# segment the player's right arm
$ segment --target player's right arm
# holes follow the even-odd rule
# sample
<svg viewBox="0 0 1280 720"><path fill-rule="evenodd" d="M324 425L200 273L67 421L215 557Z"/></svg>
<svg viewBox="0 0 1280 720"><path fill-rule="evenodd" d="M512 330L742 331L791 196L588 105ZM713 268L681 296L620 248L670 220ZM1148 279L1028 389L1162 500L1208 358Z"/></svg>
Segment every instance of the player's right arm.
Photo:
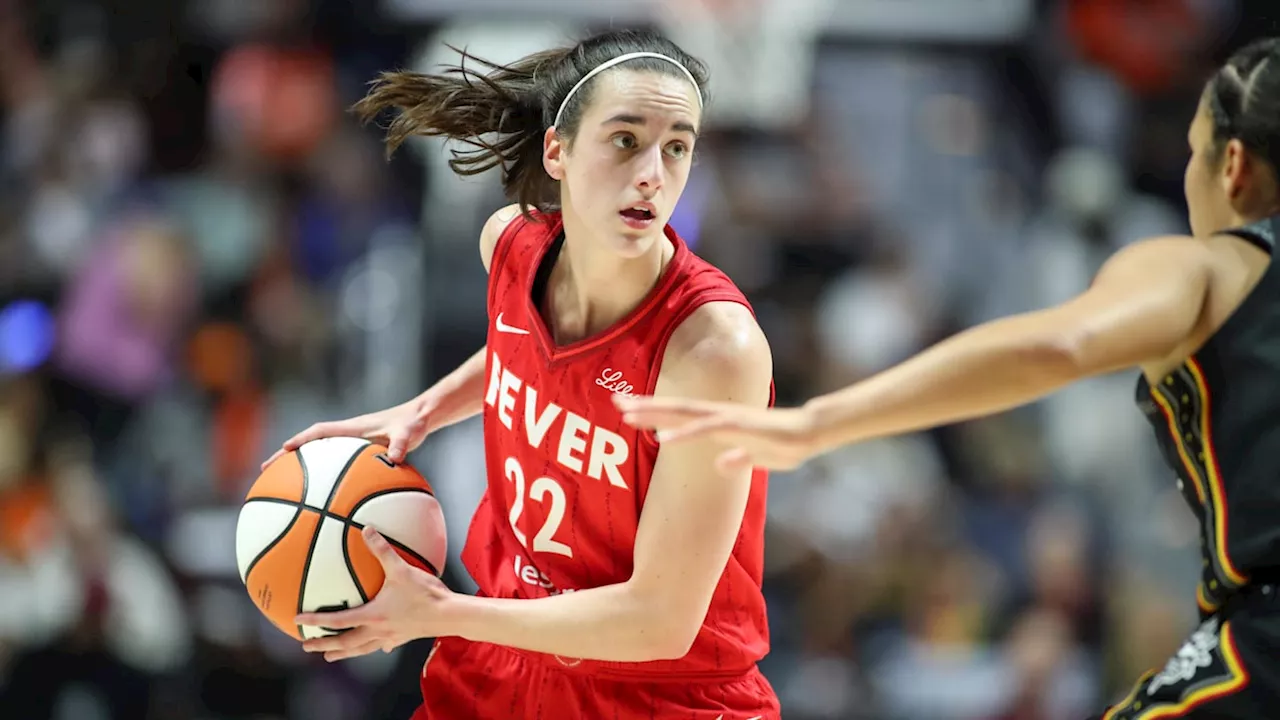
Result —
<svg viewBox="0 0 1280 720"><path fill-rule="evenodd" d="M263 464L263 469L282 454L295 450L303 444L318 439L337 436L362 437L387 446L390 460L400 462L411 451L420 445L428 434L476 415L483 409L485 349L481 348L460 366L416 397L392 408L343 420L317 423L287 440L277 452ZM488 273L497 243L505 229L520 213L519 205L508 205L492 214L483 227L479 242L481 259Z"/></svg>

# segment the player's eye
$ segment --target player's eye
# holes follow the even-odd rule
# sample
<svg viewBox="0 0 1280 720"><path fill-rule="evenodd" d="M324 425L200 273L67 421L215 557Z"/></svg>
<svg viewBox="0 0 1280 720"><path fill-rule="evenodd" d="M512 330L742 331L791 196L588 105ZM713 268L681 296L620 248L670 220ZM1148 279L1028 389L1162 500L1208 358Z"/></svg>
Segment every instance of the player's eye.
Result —
<svg viewBox="0 0 1280 720"><path fill-rule="evenodd" d="M677 141L669 144L666 148L666 154L673 159L683 159L689 152L689 147L683 142Z"/></svg>
<svg viewBox="0 0 1280 720"><path fill-rule="evenodd" d="M638 146L638 142L634 136L628 133L620 133L613 136L611 139L612 144L619 149L629 150L634 149Z"/></svg>

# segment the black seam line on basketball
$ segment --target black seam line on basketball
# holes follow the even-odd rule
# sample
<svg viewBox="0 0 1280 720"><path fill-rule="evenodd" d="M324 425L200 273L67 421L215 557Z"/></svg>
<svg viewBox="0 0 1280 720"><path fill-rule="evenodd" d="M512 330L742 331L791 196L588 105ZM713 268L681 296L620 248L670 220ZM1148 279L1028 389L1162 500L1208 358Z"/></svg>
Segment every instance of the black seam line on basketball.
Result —
<svg viewBox="0 0 1280 720"><path fill-rule="evenodd" d="M350 544L346 539L347 527L344 523L343 534L343 540L341 544L344 560L350 577L357 590L362 603L366 603L370 600L365 591L360 577L357 573L351 560L350 553Z"/></svg>
<svg viewBox="0 0 1280 720"><path fill-rule="evenodd" d="M282 532L260 551L249 564L244 573L244 581L247 583L252 571L261 560L277 545L286 537L303 513L300 505L286 501L282 504L292 505L296 508L293 516ZM246 503L256 500L259 498L251 498Z"/></svg>
<svg viewBox="0 0 1280 720"><path fill-rule="evenodd" d="M354 517L362 506L371 500L385 495L400 492L415 492L425 494L434 498L434 493L424 488L414 488L395 487L388 488L371 493L362 498L350 511L350 515Z"/></svg>
<svg viewBox="0 0 1280 720"><path fill-rule="evenodd" d="M303 572L300 584L298 598L297 613L302 614L306 588L310 565L321 532L324 525L324 519L317 523L303 567ZM337 492L346 473L369 445L368 441L358 452L352 453L333 482L322 512L327 514L329 506ZM297 454L298 460L303 472L304 480L304 490L303 501L306 499L305 489L306 487L307 467L303 453L300 448ZM299 635L303 635L302 626L298 625Z"/></svg>
<svg viewBox="0 0 1280 720"><path fill-rule="evenodd" d="M299 447L296 454L303 480L303 487L299 502L304 504L309 487L309 471ZM306 574L310 564L310 552L306 563L303 567L303 575L298 592L298 608L300 613L305 588ZM303 632L303 628L301 624L297 624L298 633L300 638L305 636ZM313 545L315 540L318 536L322 521L317 524L315 539L313 537ZM299 510L299 516L301 516L301 510Z"/></svg>
<svg viewBox="0 0 1280 720"><path fill-rule="evenodd" d="M378 497L398 492L415 492L425 494L433 498L435 494L425 488L389 488L372 493L366 496L352 508L351 515L355 516L360 508L369 501ZM409 554L429 568L434 575L439 576L439 570L425 558L410 548L395 540L384 535L389 542ZM363 528L363 526L353 520L352 524Z"/></svg>
<svg viewBox="0 0 1280 720"><path fill-rule="evenodd" d="M362 585L361 579L355 570L350 557L350 545L345 536L347 527L344 522L343 532L344 536L341 544L344 561L351 579L363 603L367 603L369 599ZM344 467L333 487L324 509L327 517L329 513L329 507L346 473L352 465L372 444L370 443L352 456L349 460L348 465Z"/></svg>
<svg viewBox="0 0 1280 720"><path fill-rule="evenodd" d="M305 590L311 561L324 522L322 517L317 524L303 566L302 575L298 591L297 614L303 613L303 603L305 596ZM308 470L302 451L298 450L296 454L304 479L304 492L302 499L305 503L307 486ZM305 638L302 624L297 624L299 637Z"/></svg>
<svg viewBox="0 0 1280 720"><path fill-rule="evenodd" d="M363 453L372 446L367 440L364 445L359 451L354 453L349 457L332 484L329 495L325 502L323 509L327 512L333 500L337 493L346 474Z"/></svg>
<svg viewBox="0 0 1280 720"><path fill-rule="evenodd" d="M424 557L399 541L385 536L383 536L391 545L408 554L421 563L434 575L438 577L440 574L438 568Z"/></svg>
<svg viewBox="0 0 1280 720"><path fill-rule="evenodd" d="M363 530L364 524L333 512L324 510L308 505L280 498L266 497L255 497L247 500L245 504L257 502L262 502L289 506L318 514L325 518L332 519ZM406 488L401 490L407 492L425 492Z"/></svg>
<svg viewBox="0 0 1280 720"><path fill-rule="evenodd" d="M266 502L294 507L299 509L298 516L303 511L309 511L321 515L321 523L326 519L331 519L363 531L364 524L346 517L341 516L329 511L322 510L300 503L278 498L262 497L251 498L248 502ZM393 538L382 535L388 542L413 557L438 576L440 572L436 566L416 551ZM396 491L421 492L427 494L425 490L408 488L404 488ZM393 491L388 491L378 494L386 494ZM346 552L346 546L344 542L344 552ZM311 558L308 554L308 563Z"/></svg>

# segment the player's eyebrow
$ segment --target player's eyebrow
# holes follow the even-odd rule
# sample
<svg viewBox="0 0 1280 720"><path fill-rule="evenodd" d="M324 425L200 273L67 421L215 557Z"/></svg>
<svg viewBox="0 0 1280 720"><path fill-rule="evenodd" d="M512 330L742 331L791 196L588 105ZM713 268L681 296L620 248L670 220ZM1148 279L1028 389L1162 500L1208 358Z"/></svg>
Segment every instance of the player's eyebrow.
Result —
<svg viewBox="0 0 1280 720"><path fill-rule="evenodd" d="M648 125L648 119L642 116L628 113L621 113L611 117L605 121L605 124L621 123L642 126ZM690 123L686 121L677 121L671 125L673 130L690 133L696 137L698 133L697 129Z"/></svg>

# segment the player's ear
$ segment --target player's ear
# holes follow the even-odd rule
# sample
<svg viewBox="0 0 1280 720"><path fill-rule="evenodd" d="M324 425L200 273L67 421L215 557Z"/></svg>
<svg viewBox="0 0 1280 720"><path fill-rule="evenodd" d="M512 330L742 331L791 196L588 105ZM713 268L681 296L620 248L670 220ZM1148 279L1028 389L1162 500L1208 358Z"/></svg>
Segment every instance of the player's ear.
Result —
<svg viewBox="0 0 1280 720"><path fill-rule="evenodd" d="M1237 139L1231 139L1225 145L1222 152L1221 182L1225 193L1230 200L1236 200L1244 190L1245 179L1249 172L1249 157L1243 143Z"/></svg>
<svg viewBox="0 0 1280 720"><path fill-rule="evenodd" d="M564 179L564 166L565 142L554 127L546 130L543 139L544 143L543 162L545 171L553 179L559 181Z"/></svg>

